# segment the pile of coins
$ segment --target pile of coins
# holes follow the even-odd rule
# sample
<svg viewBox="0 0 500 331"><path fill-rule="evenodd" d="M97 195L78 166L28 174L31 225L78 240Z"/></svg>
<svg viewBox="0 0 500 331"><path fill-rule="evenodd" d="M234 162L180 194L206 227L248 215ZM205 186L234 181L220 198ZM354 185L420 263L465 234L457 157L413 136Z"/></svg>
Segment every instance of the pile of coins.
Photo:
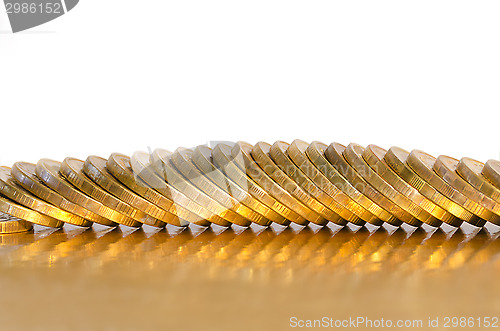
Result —
<svg viewBox="0 0 500 331"><path fill-rule="evenodd" d="M252 145L242 142L231 145L220 143L212 149L204 144L193 149L179 148L173 153L159 148L152 153L136 152L130 157L115 152L107 159L91 155L84 161L67 157L62 163L44 158L36 164L17 162L13 167L0 167L0 209L6 216L0 219L0 233L13 233L31 230L34 224L56 228L62 227L65 223L87 228L93 225L139 227L144 224L160 228L170 225L182 227L192 224L204 227L214 224L224 227L235 225L246 227L255 224L266 227L274 223L285 226L293 223L305 226L312 223L322 227L331 222L342 227L349 223L359 226L370 224L376 228L386 223L396 227L406 224L416 228L424 224L438 228L444 223L457 228L465 222L480 229L488 222L500 226L500 161L492 160L484 163L468 158L456 159L446 156L435 157L418 150L408 152L395 146L387 150L374 145L363 147L354 143L347 146L336 143L328 145L319 142L307 143L299 139L290 144L280 141L272 145L262 142Z"/></svg>

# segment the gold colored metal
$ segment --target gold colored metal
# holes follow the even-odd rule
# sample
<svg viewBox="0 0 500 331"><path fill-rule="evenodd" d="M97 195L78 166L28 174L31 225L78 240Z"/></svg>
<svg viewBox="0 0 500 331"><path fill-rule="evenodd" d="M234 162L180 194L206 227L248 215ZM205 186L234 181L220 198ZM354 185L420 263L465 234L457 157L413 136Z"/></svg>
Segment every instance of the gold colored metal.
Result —
<svg viewBox="0 0 500 331"><path fill-rule="evenodd" d="M345 158L344 152L346 147L337 143L331 143L325 151L325 156L336 169L345 178L359 191L385 211L385 213L381 213L378 215L380 219L394 226L400 226L403 222L398 218L405 215L399 209L394 207L387 198L386 198L374 188L366 182ZM395 215L391 212L396 212L396 215Z"/></svg>
<svg viewBox="0 0 500 331"><path fill-rule="evenodd" d="M31 209L25 207L11 200L4 198L0 196L0 212L7 214L25 221L40 225L52 227L61 227L64 223L58 220L46 215L40 213ZM9 231L13 231L20 230L29 226L25 224L17 224L8 222L3 225L0 225L2 233L8 233Z"/></svg>
<svg viewBox="0 0 500 331"><path fill-rule="evenodd" d="M208 178L226 192L245 205L265 217L267 221L261 224L263 226L268 226L271 221L282 225L289 222L282 216L255 197L250 190L247 180L245 189L234 181L230 176L226 176L222 170L213 163L212 150L207 146L198 146L189 156L194 165ZM264 191L260 188L259 186L260 191Z"/></svg>
<svg viewBox="0 0 500 331"><path fill-rule="evenodd" d="M456 169L457 173L476 189L489 197L494 200L498 203L500 203L500 188L498 188L494 185L486 178L482 175L485 165L478 161L470 158L464 157L459 162Z"/></svg>
<svg viewBox="0 0 500 331"><path fill-rule="evenodd" d="M12 216L7 214L0 214L0 234L12 234L30 231L33 229L33 224L30 222ZM0 242L1 244L1 239Z"/></svg>
<svg viewBox="0 0 500 331"><path fill-rule="evenodd" d="M325 225L329 221L342 224L342 218L337 214L328 209L311 196L301 188L284 172L274 163L269 154L271 149L271 145L264 142L258 142L252 149L251 155L255 161L267 174L270 177L294 197L299 201L300 201L311 210L308 219L309 221L319 225Z"/></svg>
<svg viewBox="0 0 500 331"><path fill-rule="evenodd" d="M500 161L491 159L486 162L483 169L482 173L492 184L498 188L500 188Z"/></svg>
<svg viewBox="0 0 500 331"><path fill-rule="evenodd" d="M226 208L232 210L244 218L244 222L239 224L235 223L235 224L246 227L253 223L268 225L269 221L259 214L247 206L241 201L239 201L233 197L214 183L191 162L192 151L184 148L178 148L171 156L171 162L184 177L210 197Z"/></svg>
<svg viewBox="0 0 500 331"><path fill-rule="evenodd" d="M500 224L500 205L496 202L477 190L460 176L456 171L459 160L447 156L441 155L436 160L433 167L434 171L446 182L465 197L467 198L467 202L462 205L475 214L484 219L498 225Z"/></svg>
<svg viewBox="0 0 500 331"><path fill-rule="evenodd" d="M110 174L106 168L106 159L96 156L89 156L86 160L82 171L97 184L106 191L114 195L119 199L128 204L140 212L144 213L146 217L141 218L141 222L148 225L161 228L165 227L167 223L177 222L177 217L144 199L129 189Z"/></svg>
<svg viewBox="0 0 500 331"><path fill-rule="evenodd" d="M47 159L42 159L37 163L35 171L38 177L48 186L59 193L67 199L95 213L116 223L128 226L136 227L142 224L114 209L113 201L109 201L105 200L108 195L104 192L81 172L77 173L73 173L70 177L74 183L81 186L78 189L69 182L64 176L59 173L61 166L60 162ZM104 205L105 201L108 205Z"/></svg>
<svg viewBox="0 0 500 331"><path fill-rule="evenodd" d="M455 189L438 174L435 171L434 164L436 163L436 159L432 156L421 151L413 150L408 156L406 162L413 171L450 200L468 212L470 216L476 216L464 220L473 225L481 227L487 222L474 212L481 214L485 210ZM488 216L486 212L484 214Z"/></svg>
<svg viewBox="0 0 500 331"><path fill-rule="evenodd" d="M387 152L385 149L375 145L368 145L363 152L363 158L382 178L399 192L434 217L434 220L428 219L427 224L436 227L440 226L445 218L446 219L452 222L457 222L456 217L432 202L423 195L416 189L410 185L400 177L396 173L385 161L384 157Z"/></svg>
<svg viewBox="0 0 500 331"><path fill-rule="evenodd" d="M317 184L306 175L306 172L311 173L313 168L317 170L310 162L300 164L304 168L305 172L292 160L287 150L289 149L290 144L281 141L277 141L272 145L269 153L274 162L279 166L281 170L289 176L293 180L307 193L325 206L336 215L342 218L336 222L337 225L344 226L347 220L348 221L354 224L362 226L366 222L344 207L345 206L334 199L335 195L327 194L321 187L321 183ZM307 162L307 156L303 155ZM334 187L337 192L338 190Z"/></svg>
<svg viewBox="0 0 500 331"><path fill-rule="evenodd" d="M31 163L23 162L16 162L11 169L11 175L22 187L41 199L68 212L72 213L92 222L107 226L116 226L117 224L85 208L66 199L60 194L44 184L45 183L36 176L35 171L36 165Z"/></svg>
<svg viewBox="0 0 500 331"><path fill-rule="evenodd" d="M92 222L88 221L83 218L72 213L70 213L34 196L27 190L26 190L13 179L10 174L11 173L11 169L7 167L0 167L0 193L12 200L26 207L57 220L57 222L52 222L48 224L38 224L40 225L57 228L61 227L66 223L87 227L92 225Z"/></svg>
<svg viewBox="0 0 500 331"><path fill-rule="evenodd" d="M203 218L181 206L152 188L138 176L134 176L130 163L130 158L124 154L113 153L108 159L106 165L106 169L116 178L134 192L158 207L177 216L170 224L181 227L187 226L190 223L197 223L203 219Z"/></svg>
<svg viewBox="0 0 500 331"><path fill-rule="evenodd" d="M334 185L353 201L377 218L369 222L371 225L379 226L383 224L383 220L381 218L386 217L390 219L391 215L360 192L343 176L340 173L325 157L324 153L328 147L327 145L317 141L315 141L308 146L302 145L302 149L306 149L305 151L308 158L323 175Z"/></svg>
<svg viewBox="0 0 500 331"><path fill-rule="evenodd" d="M425 211L405 196L400 193L379 175L376 170L371 167L363 157L363 153L365 152L365 148L357 144L351 143L353 144L348 145L344 153L346 157L362 177L377 190L393 203L394 205L399 207L408 214L405 216L410 216L410 220L402 218L400 219L411 225L418 227L423 223L432 224L440 223L435 217Z"/></svg>

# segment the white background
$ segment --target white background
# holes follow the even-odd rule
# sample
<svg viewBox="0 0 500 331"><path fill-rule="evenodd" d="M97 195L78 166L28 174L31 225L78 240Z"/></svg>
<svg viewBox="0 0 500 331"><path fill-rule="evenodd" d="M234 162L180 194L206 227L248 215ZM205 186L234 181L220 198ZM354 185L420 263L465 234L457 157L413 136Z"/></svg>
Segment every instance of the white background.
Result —
<svg viewBox="0 0 500 331"><path fill-rule="evenodd" d="M0 92L1 125L0 163L7 166L18 160L36 162L42 156L60 160L67 156L84 158L91 153L107 157L112 152L131 154L136 150L160 147L172 150L179 146L191 147L212 140L244 140L249 142L302 139L309 141L374 143L386 148L395 145L408 149L418 148L435 155L468 156L483 160L499 157L500 63L500 1L275 1L223 1L81 0L80 4L63 17L25 33L11 34L2 4L0 8Z"/></svg>

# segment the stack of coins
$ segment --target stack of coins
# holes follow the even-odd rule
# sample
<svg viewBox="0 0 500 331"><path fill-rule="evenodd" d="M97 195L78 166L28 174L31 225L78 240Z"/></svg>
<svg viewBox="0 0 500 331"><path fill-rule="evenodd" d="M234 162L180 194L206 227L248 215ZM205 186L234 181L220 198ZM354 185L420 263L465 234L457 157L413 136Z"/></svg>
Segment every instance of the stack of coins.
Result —
<svg viewBox="0 0 500 331"><path fill-rule="evenodd" d="M241 141L232 145L219 144L212 149L204 145L191 149L179 148L174 152L158 149L151 153L137 152L130 157L115 152L106 159L91 155L85 160L67 158L61 162L42 158L37 164L18 162L11 167L0 167L0 234L13 233L33 230L33 224L57 229L67 223L78 227L89 227L93 225L138 227L145 225L162 228L168 224L182 228L191 224L205 227L215 224L224 227L235 225L245 227L255 224L266 227L274 223L284 226L292 224L324 226L331 222L341 227L351 224L358 226L370 225L376 229L385 223L394 227L405 225L415 228L425 225L436 228L444 224L457 228L465 222L479 229L489 223L500 226L500 161L490 160L484 164L469 158L456 159L446 156L435 157L418 150L408 152L395 146L387 150L374 145L364 147L353 143L346 146L336 143L328 145L318 142L308 143L297 139L290 144L280 141L270 144L261 142L252 145Z"/></svg>

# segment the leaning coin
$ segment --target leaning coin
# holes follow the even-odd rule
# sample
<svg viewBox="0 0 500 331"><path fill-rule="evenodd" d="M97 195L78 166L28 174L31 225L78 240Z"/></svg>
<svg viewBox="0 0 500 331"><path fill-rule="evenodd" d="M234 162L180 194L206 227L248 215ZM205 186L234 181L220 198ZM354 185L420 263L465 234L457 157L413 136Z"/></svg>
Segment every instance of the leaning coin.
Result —
<svg viewBox="0 0 500 331"><path fill-rule="evenodd" d="M492 199L499 203L500 203L500 189L494 185L486 178L482 175L485 165L478 161L470 158L464 157L459 162L456 170L459 175L475 188Z"/></svg>
<svg viewBox="0 0 500 331"><path fill-rule="evenodd" d="M296 199L301 202L311 210L308 220L319 225L326 225L330 221L337 224L341 224L347 222L340 217L340 216L329 209L311 196L300 187L285 173L279 168L271 158L269 154L270 153L271 145L264 142L258 142L252 149L251 155L255 161L264 171L271 178L279 185L283 188Z"/></svg>
<svg viewBox="0 0 500 331"><path fill-rule="evenodd" d="M172 200L163 195L159 192L153 189L139 177L135 176L130 165L130 158L125 155L117 153L111 154L106 163L106 169L116 178L134 192L158 207L177 216L177 219L172 221L172 225L181 227L188 226L190 222L196 223L202 219L201 217L178 205Z"/></svg>
<svg viewBox="0 0 500 331"><path fill-rule="evenodd" d="M494 185L498 188L500 188L500 161L492 159L486 162L483 169L482 174Z"/></svg>
<svg viewBox="0 0 500 331"><path fill-rule="evenodd" d="M305 173L291 158L287 151L290 145L288 143L281 141L276 141L271 147L269 154L278 167L285 173L299 186L312 197L325 206L332 212L341 217L336 223L342 226L348 221L354 224L362 226L365 222L346 208L344 205L335 200L332 196L328 194L312 180ZM312 169L303 169L310 173Z"/></svg>
<svg viewBox="0 0 500 331"><path fill-rule="evenodd" d="M11 169L11 174L18 184L39 198L66 211L82 217L87 220L106 226L114 226L118 225L108 219L96 214L85 208L68 200L61 195L44 184L40 178L36 176L35 170L36 166L35 164L24 162L16 162Z"/></svg>
<svg viewBox="0 0 500 331"><path fill-rule="evenodd" d="M35 224L52 227L61 227L65 224L58 220L35 211L25 207L11 200L4 198L0 196L0 212L1 212L28 222ZM0 227L4 233L18 229L23 229L22 225L20 225L13 223L5 223L5 225ZM27 224L23 227L30 227Z"/></svg>
<svg viewBox="0 0 500 331"><path fill-rule="evenodd" d="M387 214L378 215L382 220L394 226L400 226L403 222L398 218L403 214L396 209L396 215L392 213L394 208L392 203L386 201L387 199L383 196L362 178L359 174L344 157L343 153L347 147L337 143L332 143L325 151L325 156L341 175L347 179L353 186L368 198L386 211Z"/></svg>
<svg viewBox="0 0 500 331"><path fill-rule="evenodd" d="M436 173L447 183L465 197L466 202L462 205L473 213L486 220L498 225L500 224L500 205L473 187L456 172L456 170L459 160L447 156L441 155L435 160L433 168Z"/></svg>
<svg viewBox="0 0 500 331"><path fill-rule="evenodd" d="M12 216L7 214L0 214L0 234L11 234L25 232L29 231L33 229L33 225L32 223Z"/></svg>
<svg viewBox="0 0 500 331"><path fill-rule="evenodd" d="M57 228L63 225L61 222L87 227L92 225L92 223L79 216L61 209L45 201L40 199L33 195L27 190L26 190L13 179L11 175L11 169L7 167L0 167L0 193L12 200L26 207L45 215L58 220L60 222L54 222L50 224L39 224L41 225L53 227Z"/></svg>
<svg viewBox="0 0 500 331"><path fill-rule="evenodd" d="M138 227L142 224L114 209L112 204L108 203L111 207L103 204L102 201L104 201L102 190L87 178L80 176L79 182L81 187L77 188L62 175L59 172L61 166L60 162L47 159L41 159L38 163L35 169L37 176L48 186L72 202L82 206L101 216L119 224L134 227ZM91 192L98 200L86 193ZM83 188L88 191L84 193L79 190ZM77 182L78 177L71 176Z"/></svg>

